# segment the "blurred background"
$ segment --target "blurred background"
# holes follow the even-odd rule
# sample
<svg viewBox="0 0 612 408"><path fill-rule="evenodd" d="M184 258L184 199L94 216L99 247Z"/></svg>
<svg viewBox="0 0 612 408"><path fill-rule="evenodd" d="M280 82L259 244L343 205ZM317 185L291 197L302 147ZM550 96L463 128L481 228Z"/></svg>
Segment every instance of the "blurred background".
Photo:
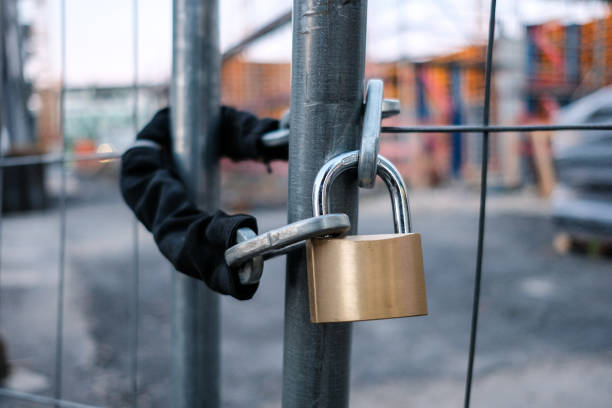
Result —
<svg viewBox="0 0 612 408"><path fill-rule="evenodd" d="M1 155L0 280L0 371L6 388L50 397L56 385L56 336L58 263L66 269L61 390L64 398L98 406L131 406L135 398L141 406L168 407L170 379L170 266L159 254L148 232L139 227L139 245L133 245L133 218L118 193L118 155L133 141L135 134L157 110L168 104L172 57L172 0L147 0L137 9L126 0L65 0L65 21L61 17L61 0L2 0L0 7L0 146ZM472 406L609 407L612 400L612 131L492 134L483 290ZM475 261L482 136L478 134L412 134L382 134L380 151L398 167L411 189L411 208L416 231L422 233L430 313L429 317L355 324L354 330L351 399L353 406L459 406L463 397ZM612 123L612 16L608 1L551 0L499 0L494 55L491 123L500 125ZM369 2L366 77L385 80L385 97L401 100L402 114L384 121L387 126L478 124L482 118L488 6L485 0L378 0ZM291 61L291 0L220 1L220 31L222 58L221 103L278 119L289 108ZM222 367L223 407L280 406L284 285L284 260L268 261L261 287L252 302L222 299ZM222 160L221 202L225 211L254 213L263 232L286 222L287 163L273 162L271 174L263 164ZM378 182L378 188L361 195L359 233L389 232L392 227L389 199ZM134 368L132 324L138 323L137 396L129 383ZM106 159L59 162L61 155L108 154ZM0 397L0 406L33 407L37 404ZM64 175L67 213L65 227L59 218ZM130 284L136 258L140 266L140 283L136 292ZM270 33L245 45L240 42L265 26Z"/></svg>

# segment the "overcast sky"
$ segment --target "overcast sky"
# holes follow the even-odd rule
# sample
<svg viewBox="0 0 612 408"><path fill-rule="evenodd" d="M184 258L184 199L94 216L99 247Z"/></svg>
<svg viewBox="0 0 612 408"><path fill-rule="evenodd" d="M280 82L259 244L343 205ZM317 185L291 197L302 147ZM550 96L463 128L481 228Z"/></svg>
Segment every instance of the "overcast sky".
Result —
<svg viewBox="0 0 612 408"><path fill-rule="evenodd" d="M442 53L472 42L485 39L489 0L369 0L367 57L377 60L391 60L401 56L421 57ZM133 9L131 0L66 0L66 81L72 85L99 84L128 84L133 76ZM167 79L170 73L172 0L140 0L138 17L139 77L143 82L159 82ZM581 22L602 15L606 10L602 3L594 1L546 0L498 0L498 17L502 28L508 35L517 36L522 35L522 24L557 19L563 22ZM224 50L255 29L291 7L293 0L220 0L220 29L221 46ZM25 0L24 19L31 20L41 29L38 48L44 55L29 68L42 82L54 81L57 77L60 58L60 0ZM259 61L290 61L291 31L289 25L257 43L247 53L247 58ZM40 8L40 3L46 3L44 9Z"/></svg>

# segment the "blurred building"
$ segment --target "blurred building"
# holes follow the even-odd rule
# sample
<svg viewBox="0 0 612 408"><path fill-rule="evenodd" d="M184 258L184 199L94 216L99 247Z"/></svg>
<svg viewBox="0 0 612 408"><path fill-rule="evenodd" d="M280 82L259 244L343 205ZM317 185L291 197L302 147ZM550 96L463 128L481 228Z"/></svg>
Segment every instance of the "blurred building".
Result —
<svg viewBox="0 0 612 408"><path fill-rule="evenodd" d="M556 22L527 26L522 39L499 36L495 43L491 114L491 123L505 125L549 122L553 120L559 107L612 82L612 14L605 18L585 23L565 25ZM408 60L381 62L367 61L366 78L378 77L385 81L385 97L401 99L402 115L385 120L385 125L481 124L483 110L486 44L473 44L451 53L420 61ZM412 186L428 186L455 180L478 183L481 154L480 135L456 134L384 134L380 151L394 162ZM107 87L91 89L68 90L66 94L66 145L70 150L95 151L102 143L120 151L132 140L134 131L129 125L132 95L131 87ZM254 63L240 54L222 63L221 102L265 116L279 118L290 106L290 63ZM526 134L491 135L490 183L501 188L512 188L553 178L547 138ZM234 201L249 203L252 191L261 191L286 183L286 165L274 162L272 176L260 164L223 161L224 181L229 186L228 191L241 190ZM56 151L60 145L58 129L59 91L51 86L38 91L37 145L45 152ZM139 116L142 125L157 108L168 102L168 88L164 85L140 86L142 94ZM283 196L270 201L283 202ZM542 192L551 191L548 184Z"/></svg>
<svg viewBox="0 0 612 408"><path fill-rule="evenodd" d="M0 5L0 155L9 157L38 154L41 150L34 131L34 117L28 105L32 95L32 82L24 74L26 63L30 56L28 52L32 37L31 26L23 23L18 18L19 10L17 0L1 0ZM27 210L44 208L47 200L44 188L44 167L40 165L8 168L2 172L1 191L1 211Z"/></svg>
<svg viewBox="0 0 612 408"><path fill-rule="evenodd" d="M565 25L558 22L550 22L538 25L527 26L527 49L526 70L527 76L526 99L530 113L536 115L546 115L543 99L553 97L560 105L564 105L580 97L590 93L604 86L612 83L612 13L605 18L579 25L575 24Z"/></svg>
<svg viewBox="0 0 612 408"><path fill-rule="evenodd" d="M226 61L223 65L221 76L222 80L221 87L221 103L254 112L261 116L274 117L280 117L289 108L290 100L290 76L291 68L289 63L260 63L248 61L239 56Z"/></svg>

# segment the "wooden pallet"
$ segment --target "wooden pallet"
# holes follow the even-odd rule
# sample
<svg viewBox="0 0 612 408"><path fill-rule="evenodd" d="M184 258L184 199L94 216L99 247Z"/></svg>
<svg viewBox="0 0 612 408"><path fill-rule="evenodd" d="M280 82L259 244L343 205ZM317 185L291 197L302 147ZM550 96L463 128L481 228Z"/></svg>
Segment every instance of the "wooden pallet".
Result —
<svg viewBox="0 0 612 408"><path fill-rule="evenodd" d="M558 232L553 240L553 246L556 252L560 254L576 253L585 254L589 256L602 257L612 257L612 237L607 237L580 235L573 235L568 232Z"/></svg>

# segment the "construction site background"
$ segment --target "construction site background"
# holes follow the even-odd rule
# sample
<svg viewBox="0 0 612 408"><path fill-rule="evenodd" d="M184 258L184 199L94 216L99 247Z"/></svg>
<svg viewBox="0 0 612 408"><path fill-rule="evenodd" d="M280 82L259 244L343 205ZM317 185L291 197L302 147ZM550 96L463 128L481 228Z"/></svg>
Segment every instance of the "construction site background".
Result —
<svg viewBox="0 0 612 408"><path fill-rule="evenodd" d="M525 34L520 41L505 36L502 29L495 45L491 121L499 125L541 123L552 123L560 107L612 82L612 14L608 13L607 17L582 24L564 25L555 21L524 27ZM400 99L402 106L401 115L385 120L384 125L477 124L482 116L486 44L473 44L451 53L420 61L405 59L387 62L369 61L366 68L366 78L382 78L385 83L385 97ZM479 182L480 138L465 134L383 134L381 141L381 152L395 163L411 186L417 188L459 182L470 185ZM80 153L121 151L134 139L131 107L134 87L100 87L66 88L65 93L65 146L69 152ZM290 106L290 63L253 63L240 54L222 63L222 102L263 116L280 117ZM517 134L491 135L490 186L503 189L513 189L528 185L537 185L544 196L551 193L554 182L548 135ZM259 163L234 163L223 159L223 202L237 208L285 203L287 168L286 163L271 163L272 175ZM33 90L33 115L36 126L35 143L25 146L13 146L4 154L10 156L57 152L62 148L59 126L59 85L47 84L42 88ZM139 123L144 124L156 110L168 104L168 84L139 84ZM92 161L75 164L73 170L82 175L107 173L116 174L118 162L104 163ZM28 173L26 169L19 169L20 184L41 184L42 170Z"/></svg>

